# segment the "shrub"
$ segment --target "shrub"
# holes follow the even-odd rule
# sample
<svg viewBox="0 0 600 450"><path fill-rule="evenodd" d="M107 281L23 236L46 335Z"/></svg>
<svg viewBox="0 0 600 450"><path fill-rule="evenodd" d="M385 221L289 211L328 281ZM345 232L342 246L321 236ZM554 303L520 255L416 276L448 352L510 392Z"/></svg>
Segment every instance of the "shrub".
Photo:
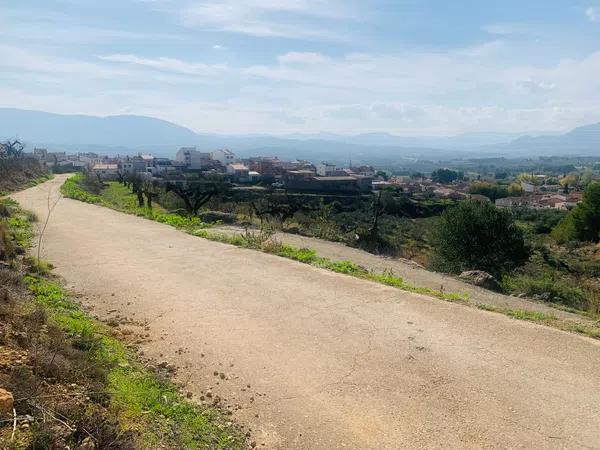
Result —
<svg viewBox="0 0 600 450"><path fill-rule="evenodd" d="M584 193L582 202L575 207L566 218L557 225L552 232L552 236L558 241L562 243L572 240L598 242L600 241L600 183L596 182L589 185Z"/></svg>
<svg viewBox="0 0 600 450"><path fill-rule="evenodd" d="M0 191L12 191L24 187L32 180L47 174L46 169L40 165L39 161L32 157L16 157L14 158L0 158Z"/></svg>
<svg viewBox="0 0 600 450"><path fill-rule="evenodd" d="M566 278L554 273L532 275L522 274L504 277L502 281L502 287L506 292L515 293L521 293L533 298L548 302L557 303L582 310L588 310L590 305L585 291Z"/></svg>
<svg viewBox="0 0 600 450"><path fill-rule="evenodd" d="M434 255L432 264L434 268L452 273L458 273L468 270L483 270L498 276L515 268L524 263L529 258L530 250L525 243L523 232L515 223L511 214L492 205L478 202L466 201L444 212L432 232L431 239L433 245Z"/></svg>
<svg viewBox="0 0 600 450"><path fill-rule="evenodd" d="M472 194L477 194L482 195L488 198L493 201L500 198L504 198L510 196L506 187L501 185L484 182L474 182L469 191Z"/></svg>

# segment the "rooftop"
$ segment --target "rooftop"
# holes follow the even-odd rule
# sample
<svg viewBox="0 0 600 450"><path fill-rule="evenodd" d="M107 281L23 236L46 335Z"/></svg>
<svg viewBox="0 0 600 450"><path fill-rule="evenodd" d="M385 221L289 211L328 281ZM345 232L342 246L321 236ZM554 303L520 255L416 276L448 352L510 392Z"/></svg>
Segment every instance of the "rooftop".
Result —
<svg viewBox="0 0 600 450"><path fill-rule="evenodd" d="M234 164L229 164L229 168L230 167L234 170L248 170L248 169L245 165L237 163L232 163Z"/></svg>
<svg viewBox="0 0 600 450"><path fill-rule="evenodd" d="M116 170L118 169L118 165L116 164L95 164L93 168L93 170Z"/></svg>
<svg viewBox="0 0 600 450"><path fill-rule="evenodd" d="M357 179L357 177L351 176L334 176L330 177L315 177L314 179L318 181L353 181Z"/></svg>

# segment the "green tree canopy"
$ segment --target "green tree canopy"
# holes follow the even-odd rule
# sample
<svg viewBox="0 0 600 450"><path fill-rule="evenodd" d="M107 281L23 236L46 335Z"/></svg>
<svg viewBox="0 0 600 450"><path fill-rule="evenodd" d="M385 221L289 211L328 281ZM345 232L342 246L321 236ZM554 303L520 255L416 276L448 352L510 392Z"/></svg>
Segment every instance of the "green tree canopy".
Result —
<svg viewBox="0 0 600 450"><path fill-rule="evenodd" d="M471 185L469 192L472 194L477 194L485 196L491 200L494 201L501 198L505 198L509 196L507 187L498 184L494 184L486 182L476 182Z"/></svg>
<svg viewBox="0 0 600 450"><path fill-rule="evenodd" d="M434 265L437 269L452 273L458 273L468 270L483 270L497 276L507 272L526 262L531 252L525 242L522 230L517 226L510 212L496 208L493 204L467 201L446 210L442 215L431 236L434 252Z"/></svg>
<svg viewBox="0 0 600 450"><path fill-rule="evenodd" d="M461 172L459 172L449 169L440 168L432 173L431 177L433 181L444 184L448 184L453 182L464 177L464 174Z"/></svg>
<svg viewBox="0 0 600 450"><path fill-rule="evenodd" d="M575 207L564 220L559 223L552 232L552 236L560 242L573 241L571 240L598 242L600 241L600 183L594 182L588 186L583 195L582 202Z"/></svg>

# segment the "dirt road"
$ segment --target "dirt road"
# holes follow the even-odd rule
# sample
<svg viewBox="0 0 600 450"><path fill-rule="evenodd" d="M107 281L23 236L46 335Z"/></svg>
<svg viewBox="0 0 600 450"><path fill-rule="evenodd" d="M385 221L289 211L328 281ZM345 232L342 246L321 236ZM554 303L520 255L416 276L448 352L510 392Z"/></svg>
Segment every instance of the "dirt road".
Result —
<svg viewBox="0 0 600 450"><path fill-rule="evenodd" d="M349 247L341 243L331 242L316 238L287 233L277 232L273 237L282 243L300 248L308 248L316 251L318 255L337 261L348 260L376 273L382 273L389 271L402 278L411 285L467 295L471 304L484 304L504 308L541 312L572 321L586 323L592 321L582 316L555 308L541 302L505 295L468 284L454 277L440 273L431 272L406 260L390 258L375 255L356 248ZM210 231L230 235L238 235L246 232L242 227L222 225Z"/></svg>
<svg viewBox="0 0 600 450"><path fill-rule="evenodd" d="M110 317L115 308L123 316L149 320L150 342L142 346L147 355L179 366L178 379L185 380L198 401L209 389L232 406L233 418L250 428L259 448L295 449L516 448L600 448L600 344L590 339L494 314L408 293L268 255L195 238L167 226L95 206L64 199L57 206L49 224L42 253L100 317ZM12 196L24 206L45 218L48 189L57 190L64 177Z"/></svg>

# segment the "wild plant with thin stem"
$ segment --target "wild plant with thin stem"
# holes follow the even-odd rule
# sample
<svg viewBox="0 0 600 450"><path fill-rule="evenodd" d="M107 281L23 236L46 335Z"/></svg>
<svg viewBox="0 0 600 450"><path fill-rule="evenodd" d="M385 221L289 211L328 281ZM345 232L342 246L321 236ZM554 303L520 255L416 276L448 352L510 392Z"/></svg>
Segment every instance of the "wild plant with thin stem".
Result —
<svg viewBox="0 0 600 450"><path fill-rule="evenodd" d="M62 194L59 193L57 199L52 202L52 191L51 187L48 191L47 202L47 215L43 225L39 233L37 249L37 256L36 265L40 266L40 261L42 241L52 213L61 199L62 199Z"/></svg>

